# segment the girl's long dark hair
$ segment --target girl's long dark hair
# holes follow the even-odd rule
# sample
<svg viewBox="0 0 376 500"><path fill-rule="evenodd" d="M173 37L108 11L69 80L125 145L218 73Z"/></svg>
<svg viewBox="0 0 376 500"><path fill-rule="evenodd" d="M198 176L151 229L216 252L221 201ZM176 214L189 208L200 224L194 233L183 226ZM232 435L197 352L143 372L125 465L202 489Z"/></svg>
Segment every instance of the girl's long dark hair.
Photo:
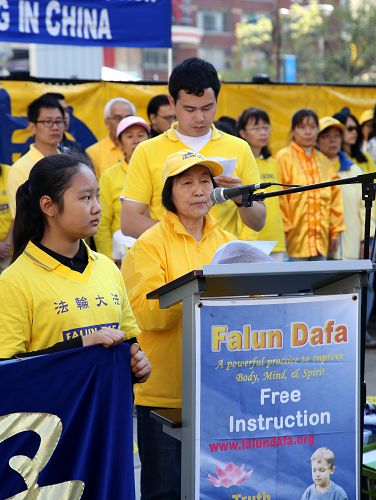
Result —
<svg viewBox="0 0 376 500"><path fill-rule="evenodd" d="M73 176L83 167L86 166L79 157L63 154L46 157L38 161L32 169L28 180L18 188L16 195L16 213L13 232L13 263L21 254L30 240L40 241L44 234L46 222L45 217L40 207L40 200L42 196L49 196L53 202L57 204L59 210L63 210L63 197L65 190L71 186Z"/></svg>

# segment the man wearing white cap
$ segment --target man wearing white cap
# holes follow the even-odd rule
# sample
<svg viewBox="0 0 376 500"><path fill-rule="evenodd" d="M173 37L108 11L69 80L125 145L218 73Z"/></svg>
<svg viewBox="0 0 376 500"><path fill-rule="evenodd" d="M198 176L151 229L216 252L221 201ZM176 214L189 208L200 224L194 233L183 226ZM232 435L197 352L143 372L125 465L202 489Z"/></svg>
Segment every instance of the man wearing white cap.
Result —
<svg viewBox="0 0 376 500"><path fill-rule="evenodd" d="M117 97L107 102L104 109L104 119L105 125L108 130L108 135L104 138L91 146L86 151L92 162L98 180L105 169L109 168L117 162L123 160L123 154L118 144L116 137L117 126L123 118L137 114L136 113L135 105L127 99L121 97Z"/></svg>
<svg viewBox="0 0 376 500"><path fill-rule="evenodd" d="M123 252L118 252L114 256L114 246L118 247L115 243L120 239L119 248L122 248L124 237L120 230L120 212L121 208L120 195L125 182L129 162L136 147L139 143L149 138L150 127L143 118L136 116L129 116L121 120L117 127L116 133L116 137L123 156L122 160L103 172L99 181L100 198L102 207L102 213L98 230L94 238L97 251L106 255L115 261L120 260L123 256Z"/></svg>

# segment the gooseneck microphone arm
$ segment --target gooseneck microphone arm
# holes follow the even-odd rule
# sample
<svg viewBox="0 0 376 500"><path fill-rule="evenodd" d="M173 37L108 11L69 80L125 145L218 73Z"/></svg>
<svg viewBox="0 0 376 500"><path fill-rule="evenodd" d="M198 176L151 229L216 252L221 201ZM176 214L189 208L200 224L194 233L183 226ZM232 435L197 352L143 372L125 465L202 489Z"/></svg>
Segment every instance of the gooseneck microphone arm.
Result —
<svg viewBox="0 0 376 500"><path fill-rule="evenodd" d="M366 259L370 258L369 250L370 240L370 233L371 213L373 201L375 200L375 186L374 181L376 178L376 172L373 172L343 179L337 179L320 183L307 185L265 193L251 193L247 202L248 203L252 204L253 201L261 201L272 197L281 196L328 187L339 185L353 184L358 183L362 184L362 198L365 203L366 212L365 217L364 240L364 258ZM375 239L374 241L372 251L371 260L374 261L375 251Z"/></svg>

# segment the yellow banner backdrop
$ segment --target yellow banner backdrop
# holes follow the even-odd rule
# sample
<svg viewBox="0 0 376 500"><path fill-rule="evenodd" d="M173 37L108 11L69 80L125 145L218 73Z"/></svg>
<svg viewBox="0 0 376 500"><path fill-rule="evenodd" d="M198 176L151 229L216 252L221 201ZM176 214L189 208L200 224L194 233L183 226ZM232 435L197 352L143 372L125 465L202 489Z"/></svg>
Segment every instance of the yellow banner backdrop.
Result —
<svg viewBox="0 0 376 500"><path fill-rule="evenodd" d="M30 102L46 92L56 92L63 93L71 110L72 123L69 132L85 146L107 135L103 117L103 110L107 101L115 97L124 97L132 101L136 106L137 114L147 119L146 110L148 102L154 95L167 92L167 85L126 84L107 82L57 85L29 82L0 80L0 161L4 163L12 163L24 149L24 143L30 135L27 128L26 109ZM225 83L222 87L218 103L217 118L223 115L237 118L246 107L256 107L264 109L269 113L272 125L271 148L274 153L286 145L289 135L291 117L296 110L303 108L313 108L320 117L333 114L347 105L358 118L365 109L373 109L376 102L376 87L357 87L310 85L280 85L237 84Z"/></svg>

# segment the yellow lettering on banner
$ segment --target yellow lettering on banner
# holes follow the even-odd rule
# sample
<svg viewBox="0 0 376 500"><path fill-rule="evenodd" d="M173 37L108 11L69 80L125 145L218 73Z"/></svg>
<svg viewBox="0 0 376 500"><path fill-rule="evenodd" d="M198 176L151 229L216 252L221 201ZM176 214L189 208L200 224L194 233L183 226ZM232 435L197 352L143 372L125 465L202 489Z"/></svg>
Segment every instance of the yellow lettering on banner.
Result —
<svg viewBox="0 0 376 500"><path fill-rule="evenodd" d="M212 347L211 347L213 352L220 351L221 349L221 344L226 341L226 334L228 330L227 326L213 326L212 329Z"/></svg>
<svg viewBox="0 0 376 500"><path fill-rule="evenodd" d="M250 325L243 325L243 330L241 331L236 330L228 331L228 325L217 325L212 327L212 352L221 351L222 344L226 344L227 351L242 351L266 349L279 349L283 347L283 333L280 329L260 330L252 330Z"/></svg>
<svg viewBox="0 0 376 500"><path fill-rule="evenodd" d="M19 412L0 417L0 443L13 436L25 431L32 431L39 435L40 439L40 445L34 457L32 458L22 455L12 456L9 461L10 467L21 475L28 489L12 497L15 500L19 500L31 497L36 500L44 498L58 498L61 500L79 500L83 493L85 486L83 482L78 480L70 481L53 485L40 487L37 482L38 476L50 459L59 441L62 431L62 424L60 419L56 415L36 412L32 413L23 413Z"/></svg>
<svg viewBox="0 0 376 500"><path fill-rule="evenodd" d="M335 325L334 320L327 320L324 326L325 327L315 326L309 329L306 323L300 322L293 322L291 325L291 347L300 347L305 345L308 343L313 346L318 346L326 344L333 344L346 343L348 340L348 330L345 324Z"/></svg>

